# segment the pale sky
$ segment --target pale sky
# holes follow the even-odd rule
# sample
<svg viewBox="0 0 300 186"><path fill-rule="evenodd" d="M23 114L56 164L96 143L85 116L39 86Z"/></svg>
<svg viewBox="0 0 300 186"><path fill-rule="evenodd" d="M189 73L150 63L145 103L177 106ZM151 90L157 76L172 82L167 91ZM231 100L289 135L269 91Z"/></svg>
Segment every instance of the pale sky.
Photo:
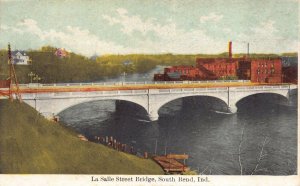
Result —
<svg viewBox="0 0 300 186"><path fill-rule="evenodd" d="M263 53L273 53L294 52L298 50L298 0L292 0L171 0L76 0L17 0L0 0L0 48L6 48L9 41L14 49L24 50L29 49L36 49L46 45L68 49L67 50L89 56L96 54L100 55L107 54L148 53L165 53L184 54L207 53L219 53L227 51L229 39L233 41L233 52L246 52L246 43L250 42L250 52Z"/></svg>

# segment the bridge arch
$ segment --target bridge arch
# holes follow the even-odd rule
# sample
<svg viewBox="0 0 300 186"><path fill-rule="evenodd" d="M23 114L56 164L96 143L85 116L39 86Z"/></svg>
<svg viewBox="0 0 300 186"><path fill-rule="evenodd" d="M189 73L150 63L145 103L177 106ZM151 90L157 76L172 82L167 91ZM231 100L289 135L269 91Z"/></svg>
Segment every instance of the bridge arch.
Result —
<svg viewBox="0 0 300 186"><path fill-rule="evenodd" d="M142 105L139 103L138 103L135 101L124 99L119 99L115 98L113 99L97 99L89 101L83 101L79 103L76 103L72 105L70 105L57 113L54 114L57 115L58 115L66 110L78 105L91 102L107 101L122 101L134 104L137 108L142 109L143 109L144 112L148 113L147 108L146 108ZM117 109L117 104L116 107Z"/></svg>
<svg viewBox="0 0 300 186"><path fill-rule="evenodd" d="M237 106L247 99L252 98L250 97L258 96L271 95L275 96L280 99L283 100L284 100L285 103L288 103L289 99L289 97L288 96L284 96L284 94L272 93L269 92L265 93L261 93L251 94L242 98L236 102L236 104ZM266 99L271 99L269 98L263 98ZM261 97L260 99L262 99Z"/></svg>
<svg viewBox="0 0 300 186"><path fill-rule="evenodd" d="M162 105L161 106L158 110L158 112L165 106L168 104L169 104L174 101L182 99L183 101L186 98L206 98L211 99L208 101L219 100L217 101L225 106L226 105L227 107L227 105L226 101L218 97L213 96L201 95L192 95L194 96L190 95L192 96L185 96L171 100L172 101L167 102Z"/></svg>
<svg viewBox="0 0 300 186"><path fill-rule="evenodd" d="M230 101L231 107L235 108L237 112L238 108L238 104L242 101L252 96L259 95L277 95L286 99L287 102L289 100L289 96L288 91L276 91L272 92L268 91L258 91L260 92L256 92L246 93L246 92L242 94L237 94L234 96L230 97Z"/></svg>
<svg viewBox="0 0 300 186"><path fill-rule="evenodd" d="M68 99L69 98L63 99L30 99L26 100L25 98L24 102L25 102L47 117L53 115L57 115L63 111L76 105L77 105L88 102L106 100L120 100L130 102L140 106L142 108L147 112L148 112L148 106L147 99L143 98L144 97L124 96L120 96L118 97L91 97L85 98L85 97L73 99L72 98Z"/></svg>
<svg viewBox="0 0 300 186"><path fill-rule="evenodd" d="M189 97L205 97L203 96L215 98L223 102L228 106L227 103L228 98L222 93L198 93L196 94L177 94L169 95L163 96L165 95L161 95L158 97L154 98L156 101L154 105L153 103L150 107L149 112L149 116L151 120L157 120L159 116L158 112L160 108L169 103L175 100L184 98Z"/></svg>

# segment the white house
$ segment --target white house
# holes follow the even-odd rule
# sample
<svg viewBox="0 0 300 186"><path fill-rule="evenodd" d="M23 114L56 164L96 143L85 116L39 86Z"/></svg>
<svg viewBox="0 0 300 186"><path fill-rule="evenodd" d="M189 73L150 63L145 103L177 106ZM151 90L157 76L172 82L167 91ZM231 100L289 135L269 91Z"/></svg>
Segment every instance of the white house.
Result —
<svg viewBox="0 0 300 186"><path fill-rule="evenodd" d="M31 64L31 61L28 55L23 51L12 51L12 63L16 65L27 65Z"/></svg>

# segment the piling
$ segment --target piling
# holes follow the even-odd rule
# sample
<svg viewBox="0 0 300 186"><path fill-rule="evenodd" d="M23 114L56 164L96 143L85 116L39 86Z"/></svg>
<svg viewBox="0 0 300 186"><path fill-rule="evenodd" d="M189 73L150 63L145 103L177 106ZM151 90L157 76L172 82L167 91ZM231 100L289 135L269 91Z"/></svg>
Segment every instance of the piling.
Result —
<svg viewBox="0 0 300 186"><path fill-rule="evenodd" d="M130 151L131 154L133 154L133 146L131 146Z"/></svg>
<svg viewBox="0 0 300 186"><path fill-rule="evenodd" d="M113 144L113 148L116 149L117 147L117 143L116 139L114 139Z"/></svg>

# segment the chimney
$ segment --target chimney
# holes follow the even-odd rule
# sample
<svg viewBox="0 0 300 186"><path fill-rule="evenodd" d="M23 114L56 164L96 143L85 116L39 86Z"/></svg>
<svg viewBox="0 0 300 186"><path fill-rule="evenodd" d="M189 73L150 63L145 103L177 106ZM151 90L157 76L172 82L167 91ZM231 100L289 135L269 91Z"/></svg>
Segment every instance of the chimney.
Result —
<svg viewBox="0 0 300 186"><path fill-rule="evenodd" d="M229 59L233 58L232 57L232 41L229 41L229 47L228 45L229 49Z"/></svg>
<svg viewBox="0 0 300 186"><path fill-rule="evenodd" d="M250 46L249 45L251 44L247 43L247 57L250 58L250 52L249 54Z"/></svg>

